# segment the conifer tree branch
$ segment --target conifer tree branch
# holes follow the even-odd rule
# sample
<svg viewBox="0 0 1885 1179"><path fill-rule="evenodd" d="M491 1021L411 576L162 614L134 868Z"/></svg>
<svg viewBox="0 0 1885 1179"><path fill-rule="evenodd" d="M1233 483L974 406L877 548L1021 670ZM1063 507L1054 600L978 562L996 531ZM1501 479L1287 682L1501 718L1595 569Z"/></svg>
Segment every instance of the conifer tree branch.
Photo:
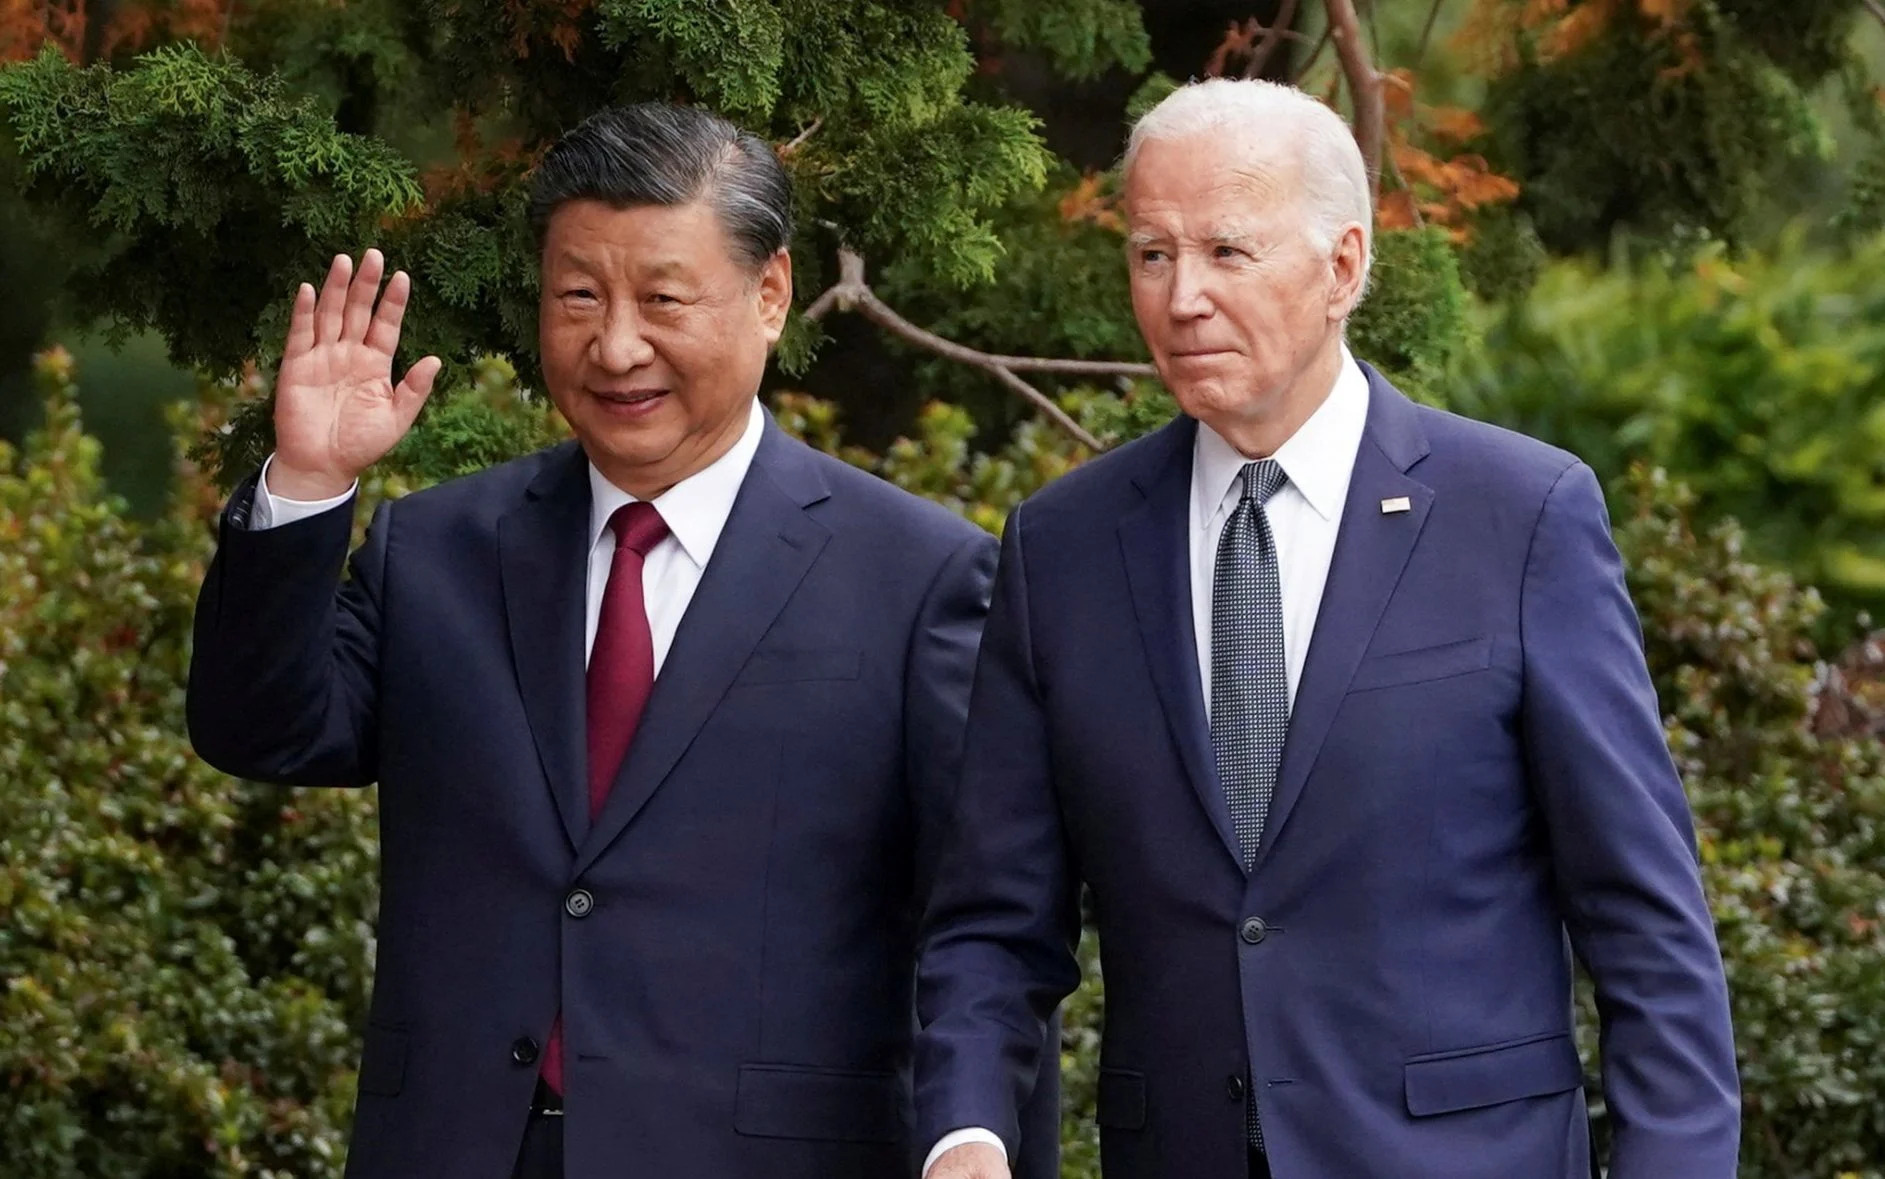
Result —
<svg viewBox="0 0 1885 1179"><path fill-rule="evenodd" d="M867 284L863 257L849 248L839 249L840 279L815 299L803 313L805 319L817 321L834 309L856 312L898 337L947 358L985 371L1032 404L1072 438L1096 453L1105 449L1101 443L1050 398L1017 375L1021 370L1110 377L1153 376L1155 371L1150 364L1025 357L987 353L944 338L913 324L882 301Z"/></svg>
<svg viewBox="0 0 1885 1179"><path fill-rule="evenodd" d="M1381 80L1365 44L1354 0L1326 0L1328 22L1349 89L1354 113L1354 132L1368 168L1373 196L1378 199L1385 132L1385 106Z"/></svg>

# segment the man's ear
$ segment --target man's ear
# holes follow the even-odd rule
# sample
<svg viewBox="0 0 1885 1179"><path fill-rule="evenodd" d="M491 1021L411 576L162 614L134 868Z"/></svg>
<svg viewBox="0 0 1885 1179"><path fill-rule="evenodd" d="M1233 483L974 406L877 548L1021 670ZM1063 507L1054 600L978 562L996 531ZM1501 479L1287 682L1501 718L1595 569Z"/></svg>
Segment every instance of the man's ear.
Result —
<svg viewBox="0 0 1885 1179"><path fill-rule="evenodd" d="M789 312L792 299L792 265L789 250L782 248L763 263L757 278L757 291L761 324L769 346L777 343Z"/></svg>
<svg viewBox="0 0 1885 1179"><path fill-rule="evenodd" d="M1350 223L1337 240L1330 262L1333 280L1330 291L1328 314L1331 322L1342 322L1352 314L1363 297L1368 268L1368 248L1364 229L1360 224Z"/></svg>

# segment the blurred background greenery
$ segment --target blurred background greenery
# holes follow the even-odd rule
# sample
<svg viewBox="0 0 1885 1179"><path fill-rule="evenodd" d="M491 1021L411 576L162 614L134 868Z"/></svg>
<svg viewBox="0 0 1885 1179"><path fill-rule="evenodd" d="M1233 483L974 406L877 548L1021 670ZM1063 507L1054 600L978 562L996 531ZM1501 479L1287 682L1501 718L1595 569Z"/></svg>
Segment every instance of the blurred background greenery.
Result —
<svg viewBox="0 0 1885 1179"><path fill-rule="evenodd" d="M1144 359L1126 299L1113 166L1130 116L1181 79L1222 73L1293 80L1352 115L1382 173L1378 275L1351 342L1416 397L1567 445L1591 462L1608 486L1675 752L1689 785L1734 996L1746 1094L1746 1175L1885 1179L1885 647L1870 632L1885 582L1885 6L1869 0L328 0L0 0L0 369L0 489L0 1177L338 1175L373 943L373 796L274 792L223 779L193 759L181 734L188 614L219 491L267 452L267 386L291 290L335 251L378 243L416 276L408 353L439 352L449 364L420 428L375 474L367 498L398 494L544 444L561 423L534 397L534 271L517 199L531 160L556 133L602 103L655 97L709 103L777 143L799 190L799 310L839 277L838 248L855 250L877 295L913 323L985 352L1108 361ZM992 378L842 309L794 320L766 395L789 430L994 529L1017 500L1092 452ZM1112 445L1166 420L1172 402L1148 380L1027 374L1087 436ZM1091 1088L1103 993L1095 970L1067 1015L1067 1174L1097 1174ZM1329 29L1353 21L1357 55L1338 55Z"/></svg>

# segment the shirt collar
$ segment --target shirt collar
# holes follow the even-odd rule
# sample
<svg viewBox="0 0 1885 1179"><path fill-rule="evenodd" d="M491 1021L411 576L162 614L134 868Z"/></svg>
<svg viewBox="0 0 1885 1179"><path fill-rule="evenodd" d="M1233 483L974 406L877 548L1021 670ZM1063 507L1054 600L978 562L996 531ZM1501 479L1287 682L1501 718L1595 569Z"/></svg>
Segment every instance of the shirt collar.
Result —
<svg viewBox="0 0 1885 1179"><path fill-rule="evenodd" d="M755 397L746 428L734 445L712 464L680 481L652 501L674 538L696 567L704 568L712 554L763 436L766 415ZM593 549L616 510L637 498L617 487L590 462L588 470L592 501L589 548Z"/></svg>
<svg viewBox="0 0 1885 1179"><path fill-rule="evenodd" d="M1271 456L1281 465L1290 482L1319 515L1329 521L1339 517L1366 422L1369 393L1367 378L1344 344L1341 367L1330 394L1303 425ZM1207 425L1200 423L1194 446L1193 478L1196 527L1208 523L1233 491L1243 465L1250 461Z"/></svg>

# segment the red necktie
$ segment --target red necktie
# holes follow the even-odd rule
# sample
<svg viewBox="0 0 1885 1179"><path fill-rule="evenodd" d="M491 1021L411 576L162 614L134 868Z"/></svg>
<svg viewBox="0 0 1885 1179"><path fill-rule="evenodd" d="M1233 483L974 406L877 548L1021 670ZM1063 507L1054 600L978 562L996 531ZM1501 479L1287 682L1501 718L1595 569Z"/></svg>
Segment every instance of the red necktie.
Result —
<svg viewBox="0 0 1885 1179"><path fill-rule="evenodd" d="M617 541L601 606L587 670L587 732L589 812L592 822L599 814L631 743L654 682L654 653L643 588L643 567L646 554L670 532L654 506L638 501L619 508L608 521ZM563 1046L560 1014L544 1055L542 1077L557 1094L563 1093Z"/></svg>

